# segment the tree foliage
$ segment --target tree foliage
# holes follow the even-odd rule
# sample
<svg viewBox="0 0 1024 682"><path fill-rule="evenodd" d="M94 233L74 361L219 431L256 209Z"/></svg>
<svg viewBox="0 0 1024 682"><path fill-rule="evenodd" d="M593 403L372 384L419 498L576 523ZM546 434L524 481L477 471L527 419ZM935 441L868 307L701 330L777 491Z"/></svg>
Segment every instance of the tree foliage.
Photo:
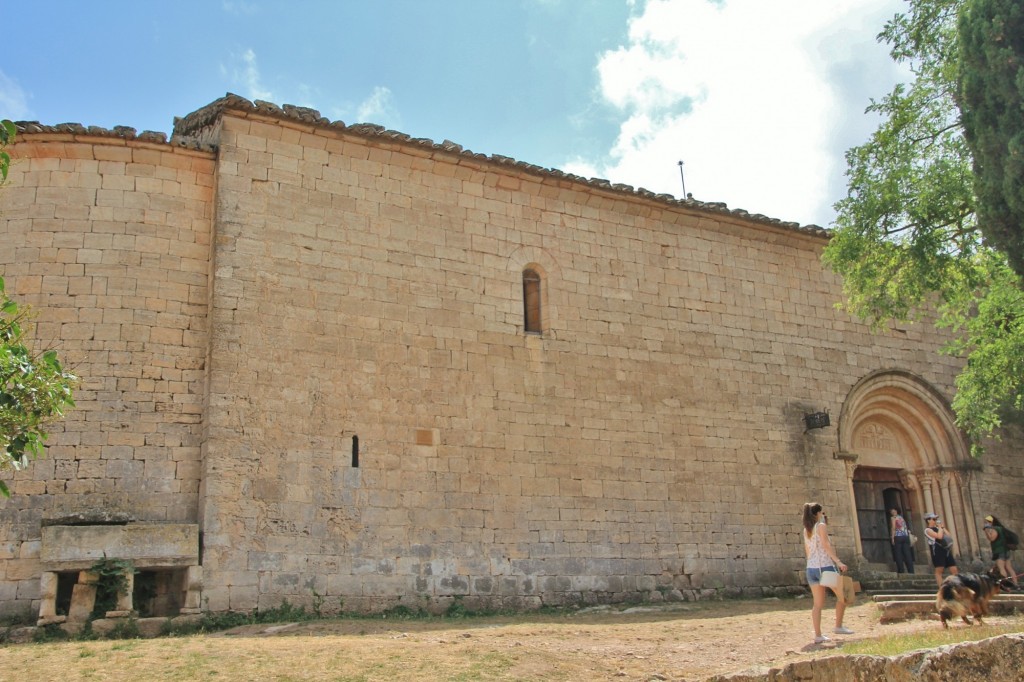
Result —
<svg viewBox="0 0 1024 682"><path fill-rule="evenodd" d="M63 368L54 350L35 352L29 347L26 334L30 315L29 309L20 306L7 296L4 281L0 276L0 470L25 467L29 456L40 456L48 434L47 427L54 420L62 417L66 409L73 406L72 392L77 379L71 372ZM0 123L0 175L6 180L10 158L4 147L14 139L15 130L8 120ZM9 491L4 481L0 480L0 494L9 495Z"/></svg>
<svg viewBox="0 0 1024 682"><path fill-rule="evenodd" d="M976 190L976 163L960 114L960 17L967 0L908 0L908 10L889 21L878 38L890 44L892 58L908 67L913 77L867 108L883 119L867 143L847 151L848 195L838 203L834 235L824 254L825 262L843 277L848 309L878 328L894 321L918 320L928 311L938 311L937 326L951 329L955 339L944 350L968 359L958 379L953 406L959 425L969 434L974 454L982 453L981 441L1002 424L1006 409L1024 409L1024 303L1021 278L1009 265L1007 255L979 224L979 205L988 199Z"/></svg>
<svg viewBox="0 0 1024 682"><path fill-rule="evenodd" d="M3 279L0 277L0 449L0 470L8 468L20 469L27 464L28 456L39 456L48 435L47 428L52 421L63 416L66 409L75 405L71 394L78 378L62 366L54 349L34 353L27 344L26 333L29 312L7 296ZM0 494L9 495L8 487L0 479Z"/></svg>
<svg viewBox="0 0 1024 682"><path fill-rule="evenodd" d="M17 130L11 121L5 119L0 122L0 184L7 180L11 159L9 154L5 148L14 138Z"/></svg>
<svg viewBox="0 0 1024 682"><path fill-rule="evenodd" d="M1005 253L1011 266L1018 275L1024 277L1024 140L1024 4L1017 0L968 0L959 21L960 51L958 100L967 142L972 153L978 206L979 223L986 238L994 247Z"/></svg>
<svg viewBox="0 0 1024 682"><path fill-rule="evenodd" d="M898 85L887 97L871 103L867 111L882 115L883 121L868 142L847 152L848 196L838 203L834 236L824 255L828 264L845 277L849 308L879 327L889 319L907 320L937 293L945 297L957 297L976 283L978 276L975 258L983 239L976 225L970 156L959 124L955 100L955 22L957 1L949 0L918 0L911 4L911 14L895 16L879 37L890 43L892 58L909 66L914 77L911 83Z"/></svg>

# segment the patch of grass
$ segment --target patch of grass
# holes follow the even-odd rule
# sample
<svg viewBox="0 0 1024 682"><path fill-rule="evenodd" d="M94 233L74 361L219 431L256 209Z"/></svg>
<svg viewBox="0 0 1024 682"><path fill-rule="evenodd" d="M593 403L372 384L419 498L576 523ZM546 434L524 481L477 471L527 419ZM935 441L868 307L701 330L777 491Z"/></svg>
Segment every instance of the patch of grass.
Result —
<svg viewBox="0 0 1024 682"><path fill-rule="evenodd" d="M858 641L845 644L842 648L842 653L846 655L858 654L884 656L895 656L921 649L930 649L952 644L982 640L1004 634L1020 632L1019 627L1009 626L986 626L976 627L954 627L947 630L939 630L887 636L875 639Z"/></svg>
<svg viewBox="0 0 1024 682"><path fill-rule="evenodd" d="M294 606L286 600L279 607L261 610L257 609L251 612L206 612L198 623L190 624L174 624L169 621L162 627L161 634L169 636L183 636L222 631L247 625L289 622L302 622L323 619L314 611L309 611L303 606Z"/></svg>
<svg viewBox="0 0 1024 682"><path fill-rule="evenodd" d="M318 616L313 612L306 610L305 606L293 606L285 599L280 606L274 608L261 611L257 609L253 613L254 623L300 622L314 620L318 619Z"/></svg>
<svg viewBox="0 0 1024 682"><path fill-rule="evenodd" d="M138 639L141 635L136 618L128 618L130 619L119 620L108 636L109 639L114 639L131 640Z"/></svg>
<svg viewBox="0 0 1024 682"><path fill-rule="evenodd" d="M66 641L70 639L69 634L55 624L51 624L38 627L33 634L33 641L37 643L46 643L51 642Z"/></svg>
<svg viewBox="0 0 1024 682"><path fill-rule="evenodd" d="M399 605L386 610L382 613L382 617L387 619L402 620L408 620L428 618L430 617L428 613L421 609L414 610L404 605Z"/></svg>
<svg viewBox="0 0 1024 682"><path fill-rule="evenodd" d="M448 618L463 618L470 614L469 613L461 599L456 597L447 608L444 615Z"/></svg>
<svg viewBox="0 0 1024 682"><path fill-rule="evenodd" d="M243 625L251 624L255 622L252 615L244 612L232 612L210 612L204 613L200 626L199 631L213 631L224 630Z"/></svg>
<svg viewBox="0 0 1024 682"><path fill-rule="evenodd" d="M513 669L517 663L517 659L513 656L503 653L492 652L479 655L470 655L471 662L468 669L454 674L447 678L453 682L470 682L475 680L494 679L504 679L504 675Z"/></svg>
<svg viewBox="0 0 1024 682"><path fill-rule="evenodd" d="M93 629L93 620L89 620L84 623L82 628L76 636L68 635L68 639L73 639L79 641L91 641L100 639L100 637Z"/></svg>

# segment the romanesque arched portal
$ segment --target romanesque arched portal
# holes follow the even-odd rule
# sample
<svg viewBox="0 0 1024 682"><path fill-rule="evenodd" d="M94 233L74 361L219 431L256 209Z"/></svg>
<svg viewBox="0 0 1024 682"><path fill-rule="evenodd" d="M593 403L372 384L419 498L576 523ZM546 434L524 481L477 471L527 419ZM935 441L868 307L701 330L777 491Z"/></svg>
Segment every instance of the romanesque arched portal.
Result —
<svg viewBox="0 0 1024 682"><path fill-rule="evenodd" d="M870 563L888 563L887 509L896 506L903 510L918 537L917 553L920 558L928 555L923 537L923 515L931 510L941 515L956 539L960 556L973 559L979 556L979 543L971 491L973 473L979 466L972 458L947 401L923 380L906 372L882 371L867 376L852 389L844 404L839 423L840 452L848 467L851 503L856 512L857 522L854 527L858 557Z"/></svg>

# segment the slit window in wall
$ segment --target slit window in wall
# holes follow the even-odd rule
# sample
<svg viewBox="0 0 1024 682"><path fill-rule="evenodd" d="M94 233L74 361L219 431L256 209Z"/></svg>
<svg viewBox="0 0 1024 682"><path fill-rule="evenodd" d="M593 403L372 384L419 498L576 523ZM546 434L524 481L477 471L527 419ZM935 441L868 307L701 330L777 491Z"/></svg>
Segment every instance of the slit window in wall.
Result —
<svg viewBox="0 0 1024 682"><path fill-rule="evenodd" d="M359 467L359 438L355 434L352 438L351 453L351 465L354 469Z"/></svg>
<svg viewBox="0 0 1024 682"><path fill-rule="evenodd" d="M525 269L523 274L524 332L538 334L542 333L541 302L541 278L535 269Z"/></svg>

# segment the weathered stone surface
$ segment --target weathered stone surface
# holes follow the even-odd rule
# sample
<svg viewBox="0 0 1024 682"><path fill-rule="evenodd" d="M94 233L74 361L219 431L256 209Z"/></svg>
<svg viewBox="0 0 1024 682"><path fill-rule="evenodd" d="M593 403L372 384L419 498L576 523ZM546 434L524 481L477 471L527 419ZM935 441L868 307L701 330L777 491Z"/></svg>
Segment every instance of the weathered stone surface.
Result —
<svg viewBox="0 0 1024 682"><path fill-rule="evenodd" d="M69 611L67 618L68 622L73 623L85 623L90 617L94 608L97 589L97 585L80 582L74 585L72 595Z"/></svg>
<svg viewBox="0 0 1024 682"><path fill-rule="evenodd" d="M46 571L62 571L88 568L103 558L131 560L136 568L167 567L186 567L198 563L199 539L198 526L191 524L134 524L121 526L50 526L42 529L43 536L41 562Z"/></svg>
<svg viewBox="0 0 1024 682"><path fill-rule="evenodd" d="M762 673L741 673L709 678L708 682L949 682L986 682L1020 680L1024 669L1024 635L1013 633L975 642L970 642L915 652L895 657L865 656L833 656L794 663Z"/></svg>
<svg viewBox="0 0 1024 682"><path fill-rule="evenodd" d="M946 340L925 325L901 325L877 333L835 307L843 288L819 258L829 233L709 202L677 199L416 138L371 124L328 123L313 110L228 96L176 122L174 139L166 146L126 128L24 125L12 150L18 156L0 202L0 269L10 293L33 304L41 337L55 340L87 381L49 443L47 457L9 476L13 497L0 507L0 612L36 605L40 572L121 554L141 567L190 566L198 550L139 550L148 540L103 534L63 556L52 541L39 553L42 519L88 520L81 510L108 509L144 524L195 524L203 533L202 574L184 608L241 609L323 600L350 610L377 611L414 600L442 608L461 599L498 608L801 591L803 554L797 531L800 500L817 498L830 509L836 543L851 564L860 555L850 481L861 468L888 469L916 513L941 502L966 555L988 551L972 517L986 499L1021 510L1020 432L1009 429L977 468L949 409L961 360L936 353ZM542 272L541 333L524 332L523 274ZM831 428L806 431L804 415L823 409L837 417Z"/></svg>
<svg viewBox="0 0 1024 682"><path fill-rule="evenodd" d="M71 513L52 518L43 518L40 523L42 527L53 526L107 525L124 525L135 520L131 514L122 511L106 510L90 510Z"/></svg>
<svg viewBox="0 0 1024 682"><path fill-rule="evenodd" d="M124 616L110 617L94 620L91 624L92 630L97 636L104 637L111 635L116 629L131 628L142 638L154 638L163 634L176 619L163 617L141 618L131 617L131 613Z"/></svg>

